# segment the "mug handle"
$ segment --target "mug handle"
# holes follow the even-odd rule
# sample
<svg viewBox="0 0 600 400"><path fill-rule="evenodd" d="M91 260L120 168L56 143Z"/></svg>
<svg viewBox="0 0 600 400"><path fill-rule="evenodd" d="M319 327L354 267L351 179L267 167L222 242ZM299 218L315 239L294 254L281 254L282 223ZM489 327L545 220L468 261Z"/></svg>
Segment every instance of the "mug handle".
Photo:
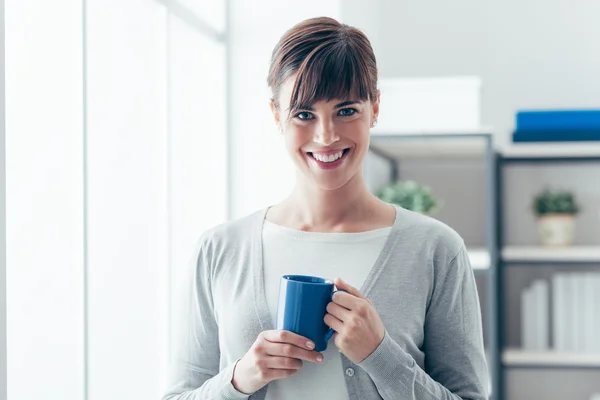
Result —
<svg viewBox="0 0 600 400"><path fill-rule="evenodd" d="M335 332L336 331L331 328L330 327L325 336L325 342L328 342ZM333 295L338 292L346 292L347 294L347 291L343 290L336 290L331 293L331 300L329 301L332 301Z"/></svg>

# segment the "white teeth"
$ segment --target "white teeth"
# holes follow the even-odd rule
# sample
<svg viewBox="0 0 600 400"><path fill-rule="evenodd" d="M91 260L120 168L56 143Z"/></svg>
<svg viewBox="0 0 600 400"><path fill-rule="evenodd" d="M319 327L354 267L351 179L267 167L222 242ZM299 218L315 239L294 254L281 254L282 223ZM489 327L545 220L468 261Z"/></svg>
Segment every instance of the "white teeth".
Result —
<svg viewBox="0 0 600 400"><path fill-rule="evenodd" d="M332 162L342 157L343 153L343 151L337 152L339 153L328 155L321 155L316 153L312 153L313 157L318 160L322 162Z"/></svg>

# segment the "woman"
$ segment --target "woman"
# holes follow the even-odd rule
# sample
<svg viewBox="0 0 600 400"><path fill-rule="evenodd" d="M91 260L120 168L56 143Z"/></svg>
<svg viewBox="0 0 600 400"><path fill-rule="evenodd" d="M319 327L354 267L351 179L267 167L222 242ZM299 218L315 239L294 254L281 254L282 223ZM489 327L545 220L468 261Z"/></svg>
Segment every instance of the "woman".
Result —
<svg viewBox="0 0 600 400"><path fill-rule="evenodd" d="M315 18L302 22L285 33L273 51L268 80L273 95L270 107L297 170L296 184L291 194L278 204L206 232L200 240L190 277L191 309L186 312L171 384L164 399L340 399L486 399L487 370L483 347L480 308L473 274L463 240L452 229L434 219L379 201L366 187L361 170L369 145L369 131L377 122L379 103L376 61L369 40L358 30L328 18ZM337 332L324 353L314 351L314 343L290 332L274 330L279 280L284 273L336 277L336 288L348 291L335 293L324 322Z"/></svg>

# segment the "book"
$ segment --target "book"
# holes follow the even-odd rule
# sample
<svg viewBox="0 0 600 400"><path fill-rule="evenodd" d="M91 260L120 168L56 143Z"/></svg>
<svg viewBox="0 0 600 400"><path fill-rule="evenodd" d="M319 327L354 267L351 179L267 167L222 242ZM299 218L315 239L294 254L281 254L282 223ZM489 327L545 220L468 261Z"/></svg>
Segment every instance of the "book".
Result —
<svg viewBox="0 0 600 400"><path fill-rule="evenodd" d="M594 323L592 347L591 351L596 353L600 353L600 273L595 273L591 278L593 282L591 286L593 289L593 300L591 304L592 305L590 313L592 319Z"/></svg>
<svg viewBox="0 0 600 400"><path fill-rule="evenodd" d="M521 347L525 350L533 350L535 347L535 331L534 315L535 311L534 308L535 304L533 300L533 290L529 287L525 287L521 293L521 342L522 340Z"/></svg>
<svg viewBox="0 0 600 400"><path fill-rule="evenodd" d="M512 141L516 143L519 142L570 142L593 141L600 141L600 128L595 129L565 129L561 130L555 129L533 130L517 130L512 133Z"/></svg>
<svg viewBox="0 0 600 400"><path fill-rule="evenodd" d="M535 306L535 334L536 332L535 347L536 350L549 350L549 286L547 280L535 280L533 285Z"/></svg>
<svg viewBox="0 0 600 400"><path fill-rule="evenodd" d="M583 275L584 278L583 283L584 311L583 326L584 337L583 350L587 352L592 352L597 351L595 348L595 342L599 332L596 332L596 316L597 314L595 300L594 287L596 283L595 279L598 274L594 272L588 272Z"/></svg>
<svg viewBox="0 0 600 400"><path fill-rule="evenodd" d="M574 336L574 345L573 350L577 352L585 352L585 338L586 334L585 329L585 322L587 303L586 305L585 282L585 274L578 272L572 274L573 286L574 293L573 297L574 303L572 307L572 312L574 317L574 321L572 329Z"/></svg>
<svg viewBox="0 0 600 400"><path fill-rule="evenodd" d="M575 333L576 331L575 326L576 320L573 312L575 303L574 298L576 292L575 283L572 276L574 274L564 274L564 293L562 306L564 311L564 326L563 326L565 337L565 351L574 351L575 347Z"/></svg>
<svg viewBox="0 0 600 400"><path fill-rule="evenodd" d="M566 282L564 274L554 274L552 278L552 337L553 349L557 351L567 351L565 315L566 312L565 307L565 287Z"/></svg>
<svg viewBox="0 0 600 400"><path fill-rule="evenodd" d="M534 130L538 131L543 130L579 130L596 129L600 130L600 110L596 109L582 109L578 110L522 110L516 113L515 120L515 124L516 130Z"/></svg>

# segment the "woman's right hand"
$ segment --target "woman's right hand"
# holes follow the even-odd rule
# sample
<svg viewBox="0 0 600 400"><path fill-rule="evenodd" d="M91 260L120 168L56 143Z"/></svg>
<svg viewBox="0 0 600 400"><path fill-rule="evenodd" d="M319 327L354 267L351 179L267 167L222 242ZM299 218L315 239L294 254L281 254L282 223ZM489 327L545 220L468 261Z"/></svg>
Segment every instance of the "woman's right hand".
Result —
<svg viewBox="0 0 600 400"><path fill-rule="evenodd" d="M238 362L234 370L232 381L233 386L240 392L247 394L251 394L259 390L270 382L276 380L288 377L296 373L303 365L301 360L320 363L323 359L322 354L314 350L314 343L306 338L289 331L281 330L270 330L261 332L249 351Z"/></svg>

